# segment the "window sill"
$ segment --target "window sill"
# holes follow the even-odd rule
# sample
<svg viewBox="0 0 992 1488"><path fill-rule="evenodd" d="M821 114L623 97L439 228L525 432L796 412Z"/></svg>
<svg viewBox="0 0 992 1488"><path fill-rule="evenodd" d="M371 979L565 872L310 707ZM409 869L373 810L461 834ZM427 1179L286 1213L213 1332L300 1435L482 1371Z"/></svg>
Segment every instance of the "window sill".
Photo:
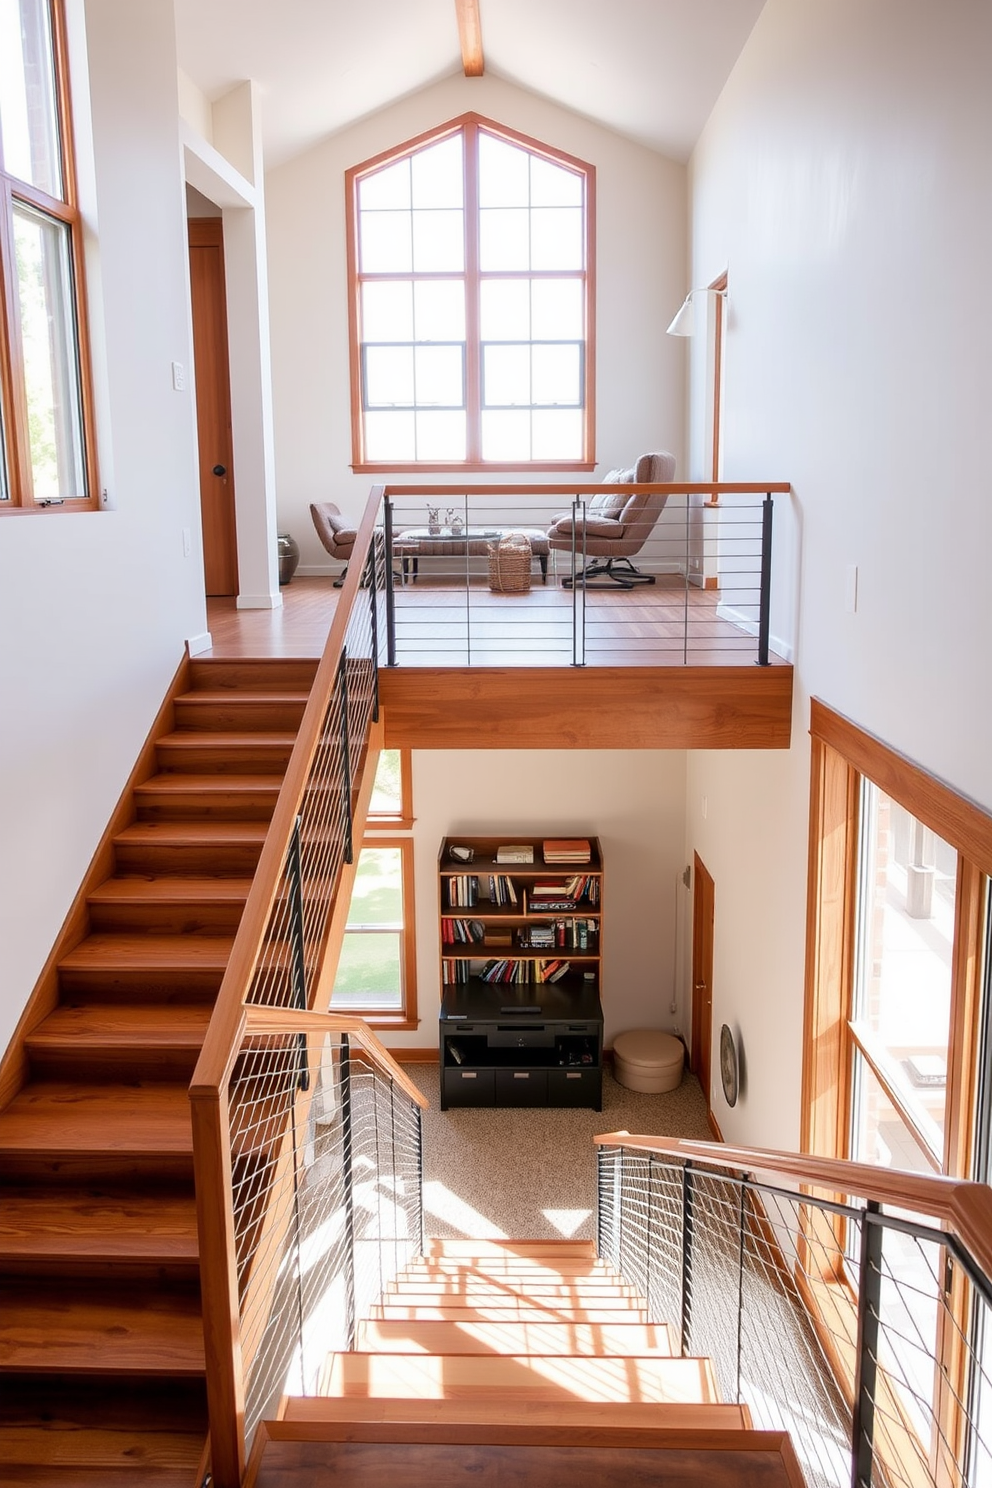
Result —
<svg viewBox="0 0 992 1488"><path fill-rule="evenodd" d="M422 472L459 474L466 473L517 473L590 472L596 469L596 461L556 462L536 461L532 462L445 463L353 463L350 468L357 474L372 474L409 473L416 475Z"/></svg>
<svg viewBox="0 0 992 1488"><path fill-rule="evenodd" d="M369 1010L335 1008L333 1004L328 1010L331 1014L359 1018L367 1024L371 1029L395 1032L418 1031L420 1024L420 1019L411 1019L402 1014L377 1013Z"/></svg>

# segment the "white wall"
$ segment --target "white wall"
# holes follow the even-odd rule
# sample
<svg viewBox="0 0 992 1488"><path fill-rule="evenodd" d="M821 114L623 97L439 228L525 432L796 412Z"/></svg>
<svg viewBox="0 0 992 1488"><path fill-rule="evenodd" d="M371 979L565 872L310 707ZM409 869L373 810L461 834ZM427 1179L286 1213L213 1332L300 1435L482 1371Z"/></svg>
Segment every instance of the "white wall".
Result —
<svg viewBox="0 0 992 1488"><path fill-rule="evenodd" d="M676 917L676 885L683 867L685 754L678 751L659 752L477 750L473 751L414 751L413 776L419 1031L384 1036L390 1047L427 1047L436 1043L440 993L438 850L445 835L502 835L511 843L517 835L592 835L600 837L604 860L603 931L603 999L606 1038L635 1027L672 1027Z"/></svg>
<svg viewBox="0 0 992 1488"><path fill-rule="evenodd" d="M682 470L683 374L681 347L663 332L685 293L685 167L495 77L468 79L457 75L386 108L266 176L266 187L279 527L294 533L302 548L301 572L330 572L332 565L315 537L307 508L310 501L330 499L355 516L364 508L373 479L350 472L351 454L344 170L464 112L474 111L582 158L597 167L597 456L600 471L631 463L643 451L667 447L677 454Z"/></svg>
<svg viewBox="0 0 992 1488"><path fill-rule="evenodd" d="M747 1061L747 1089L733 1112L715 1094L714 1111L728 1140L794 1145L799 1132L809 697L815 695L984 806L991 807L989 656L992 628L987 569L992 533L984 433L992 400L987 272L992 256L992 203L988 164L992 109L987 60L992 53L992 10L985 4L928 0L769 0L691 161L693 284L705 283L729 265L724 471L727 478L786 478L795 488L783 559L788 567L802 542L794 735L789 755L701 754L689 761L687 835L716 879L715 1033L725 1020L741 1034ZM859 570L857 613L844 610L848 566Z"/></svg>
<svg viewBox="0 0 992 1488"><path fill-rule="evenodd" d="M0 750L0 930L4 970L0 990L0 1048L6 1045L183 652L184 639L206 630L199 542L193 417L189 394L171 390L171 363L191 361L177 120L175 43L171 0L87 0L68 7L75 61L87 64L93 124L86 115L86 74L77 72L83 197L91 254L88 267L101 434L100 467L108 508L86 514L10 514L0 525L0 694L3 698ZM182 527L193 532L193 557L183 558Z"/></svg>

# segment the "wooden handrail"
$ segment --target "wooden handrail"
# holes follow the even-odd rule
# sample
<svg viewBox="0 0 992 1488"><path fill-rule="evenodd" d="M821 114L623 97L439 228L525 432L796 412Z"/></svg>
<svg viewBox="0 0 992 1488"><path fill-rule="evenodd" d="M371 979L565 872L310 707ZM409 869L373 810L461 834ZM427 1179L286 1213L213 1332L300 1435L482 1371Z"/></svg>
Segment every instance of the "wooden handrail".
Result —
<svg viewBox="0 0 992 1488"><path fill-rule="evenodd" d="M335 1033L353 1038L360 1044L376 1067L400 1086L412 1101L422 1108L427 1108L429 1102L365 1022L359 1018L340 1015L297 1011L253 1005L245 1009L245 1033Z"/></svg>
<svg viewBox="0 0 992 1488"><path fill-rule="evenodd" d="M593 1137L596 1146L616 1146L701 1162L732 1172L753 1172L787 1178L798 1184L911 1210L942 1223L961 1240L984 1275L992 1282L992 1188L976 1182L783 1151L633 1134L620 1131Z"/></svg>
<svg viewBox="0 0 992 1488"><path fill-rule="evenodd" d="M789 482L696 482L642 483L621 481L608 483L552 484L482 484L386 485L374 488L387 496L450 496L505 495L536 500L547 495L593 495L621 491L635 493L700 494L789 494L793 488Z"/></svg>
<svg viewBox="0 0 992 1488"><path fill-rule="evenodd" d="M332 693L351 614L357 598L382 499L382 486L373 487L358 530L354 551L279 795L190 1087L190 1094L221 1087L229 1078L238 1045L238 1026L243 1001L254 973L280 879L292 831L318 744L327 701Z"/></svg>

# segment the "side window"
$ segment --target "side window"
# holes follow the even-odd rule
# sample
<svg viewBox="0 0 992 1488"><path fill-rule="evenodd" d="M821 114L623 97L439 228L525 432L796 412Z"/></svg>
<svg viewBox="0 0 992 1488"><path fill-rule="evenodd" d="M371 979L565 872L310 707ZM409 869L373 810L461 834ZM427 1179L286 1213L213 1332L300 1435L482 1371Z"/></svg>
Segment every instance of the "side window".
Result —
<svg viewBox="0 0 992 1488"><path fill-rule="evenodd" d="M379 757L366 828L358 858L349 911L330 1006L331 1012L355 1012L376 1025L388 1027L417 1027L414 873L411 759L409 750L383 750Z"/></svg>
<svg viewBox="0 0 992 1488"><path fill-rule="evenodd" d="M429 469L593 469L593 167L474 115L467 115L347 172L349 240L354 468L362 470Z"/></svg>
<svg viewBox="0 0 992 1488"><path fill-rule="evenodd" d="M75 199L75 181L68 110L68 84L61 0L5 0L0 9L0 295L5 311L0 320L0 511L54 506L77 510L95 506L97 485L87 418L90 399L83 310L81 222Z"/></svg>

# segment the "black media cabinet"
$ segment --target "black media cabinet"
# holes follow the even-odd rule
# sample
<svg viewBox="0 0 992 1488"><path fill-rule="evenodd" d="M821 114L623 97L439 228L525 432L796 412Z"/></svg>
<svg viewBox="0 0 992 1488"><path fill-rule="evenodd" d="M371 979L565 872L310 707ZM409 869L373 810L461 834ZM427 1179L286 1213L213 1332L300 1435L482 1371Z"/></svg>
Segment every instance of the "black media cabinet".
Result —
<svg viewBox="0 0 992 1488"><path fill-rule="evenodd" d="M476 981L444 988L439 1024L440 1109L456 1106L541 1106L602 1108L602 1052L603 1016L598 990L592 980L565 987L555 984L494 986Z"/></svg>

